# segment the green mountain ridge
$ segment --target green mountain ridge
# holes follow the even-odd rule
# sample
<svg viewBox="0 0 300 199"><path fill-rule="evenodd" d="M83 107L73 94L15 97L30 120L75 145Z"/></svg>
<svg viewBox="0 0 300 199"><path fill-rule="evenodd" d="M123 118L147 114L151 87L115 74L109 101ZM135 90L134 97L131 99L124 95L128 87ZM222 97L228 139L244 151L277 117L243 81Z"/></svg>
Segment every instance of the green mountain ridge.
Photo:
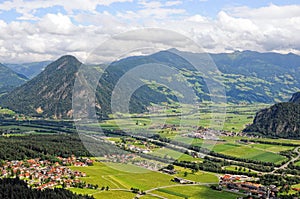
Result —
<svg viewBox="0 0 300 199"><path fill-rule="evenodd" d="M41 62L23 63L19 64L9 63L5 63L5 65L14 71L27 77L30 79L31 79L36 76L44 70L46 66L50 64L52 62L50 61L41 61Z"/></svg>
<svg viewBox="0 0 300 199"><path fill-rule="evenodd" d="M23 75L17 73L12 70L6 66L2 64L0 64L0 95L4 95L3 94L13 90L15 88L25 83L28 79Z"/></svg>
<svg viewBox="0 0 300 199"><path fill-rule="evenodd" d="M296 92L292 97L289 102L278 103L268 108L262 110L257 113L255 118L252 124L245 128L244 132L250 133L255 132L262 134L266 136L278 137L287 138L300 138L300 92Z"/></svg>
<svg viewBox="0 0 300 199"><path fill-rule="evenodd" d="M261 53L250 51L244 51L242 52L237 52L226 54L215 54L211 55L219 69L223 74L223 81L226 87L228 99L228 101L237 103L241 101L251 102L259 102L270 103L288 101L291 95L299 90L300 86L300 79L297 74L300 72L300 56L291 53L286 55L275 53Z"/></svg>
<svg viewBox="0 0 300 199"><path fill-rule="evenodd" d="M68 118L72 117L72 99L74 83L77 76L78 71L81 66L86 67L92 74L97 76L97 70L92 67L83 65L73 56L67 55L60 58L46 67L41 73L31 80L24 84L5 96L0 97L0 102L1 106L27 115L58 118ZM101 108L97 110L99 117L106 117L111 112L110 107L110 97L115 83L122 72L115 69L107 71L108 75L104 78L100 79L96 94L96 98L97 104L101 104ZM167 100L165 96L154 91L147 87L142 88L144 89L139 89L142 94L134 94L131 101L131 106L134 112L142 112L146 110L146 105L150 105L153 101L158 103L157 99Z"/></svg>
<svg viewBox="0 0 300 199"><path fill-rule="evenodd" d="M300 79L297 75L300 71L300 56L293 54L261 53L250 51L215 54L209 54L220 72L208 71L213 80L223 86L226 92L226 96L219 97L226 97L227 102L236 103L274 103L282 101L287 101L291 95L299 90L300 86ZM0 98L0 106L9 108L19 113L48 117L63 118L72 116L72 92L75 79L79 68L82 64L73 56L64 56L48 65L41 73L25 84L19 87L7 95ZM210 101L211 97L208 87L205 82L206 74L196 70L184 57L178 55L176 51L186 56L204 56L204 54L195 54L187 52L181 52L173 49L169 51L162 51L146 56L138 56L130 57L111 63L104 73L97 86L96 95L97 112L100 118L105 118L111 111L111 96L116 84L125 74L138 66L145 64L160 64L169 66L180 73L181 77L176 76L170 78L167 73L160 75L162 79L166 79L171 85L173 81L186 81L191 89L194 91L198 101ZM153 81L146 81L142 78L136 81L145 85L136 90L131 97L130 106L130 111L137 113L146 111L148 106L152 103L158 104L162 102L173 102L178 100L172 90L163 86L157 82ZM84 66L91 69L90 73L97 76L104 66Z"/></svg>
<svg viewBox="0 0 300 199"><path fill-rule="evenodd" d="M81 64L75 57L69 56L63 56L58 60L48 65L46 69L37 76L31 80L17 88L13 91L7 95L1 97L1 106L6 107L19 113L23 113L27 115L42 115L47 117L51 117L59 118L63 115L67 115L72 108L70 103L72 98L70 94L72 91L75 78L75 74Z"/></svg>

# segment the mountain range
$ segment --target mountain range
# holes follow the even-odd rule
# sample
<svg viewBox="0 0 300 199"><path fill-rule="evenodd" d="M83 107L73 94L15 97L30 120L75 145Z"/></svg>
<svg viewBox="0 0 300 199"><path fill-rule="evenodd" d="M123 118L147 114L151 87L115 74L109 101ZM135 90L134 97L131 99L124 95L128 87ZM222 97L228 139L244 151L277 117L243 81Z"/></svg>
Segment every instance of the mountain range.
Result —
<svg viewBox="0 0 300 199"><path fill-rule="evenodd" d="M4 63L4 65L8 67L14 71L25 76L30 79L31 79L40 73L45 69L45 67L51 63L51 61L43 61L41 62L23 63L22 64Z"/></svg>
<svg viewBox="0 0 300 199"><path fill-rule="evenodd" d="M46 67L40 74L8 94L0 98L1 106L27 115L57 118L68 118L72 117L72 96L74 83L79 69L82 64L73 56L67 55L60 58ZM101 105L101 109L97 110L100 117L106 117L110 112L110 96L113 90L113 86L122 72L112 64L112 69L107 70L107 75L100 79L96 94L96 103ZM150 102L161 102L156 99L167 101L166 97L146 87L146 88L140 90L140 95L133 95L131 101L131 105L133 108L133 112L141 112L145 111L146 106L150 105ZM94 74L97 74L97 70L101 70L100 66L84 66Z"/></svg>
<svg viewBox="0 0 300 199"><path fill-rule="evenodd" d="M0 95L2 95L25 83L28 79L26 76L20 74L15 72L6 66L1 64L0 65Z"/></svg>
<svg viewBox="0 0 300 199"><path fill-rule="evenodd" d="M212 74L213 79L223 85L226 91L226 97L228 102L237 103L273 103L287 101L293 93L299 91L300 85L300 77L297 75L300 71L300 56L294 54L262 53L250 51L245 51L241 52L237 51L232 53L210 54L220 72ZM21 86L17 88L8 94L0 98L0 105L11 109L17 112L32 115L36 115L48 117L63 118L72 116L72 89L78 69L82 65L74 56L64 56L50 64L39 74ZM207 86L205 82L204 74L195 70L189 62L172 51L161 51L151 55L145 56L136 56L130 57L111 63L104 73L97 86L96 98L96 102L99 106L98 115L103 118L107 116L110 112L111 102L110 101L112 92L115 86L122 76L134 68L143 64L151 63L167 65L179 71L184 79L195 92L199 101L209 101L211 97ZM146 82L142 79L140 79L145 85L139 88L133 95L130 102L130 108L131 112L143 112L152 103L168 102L177 100L174 93L169 89L156 82ZM95 74L103 69L103 65L85 66L91 67Z"/></svg>

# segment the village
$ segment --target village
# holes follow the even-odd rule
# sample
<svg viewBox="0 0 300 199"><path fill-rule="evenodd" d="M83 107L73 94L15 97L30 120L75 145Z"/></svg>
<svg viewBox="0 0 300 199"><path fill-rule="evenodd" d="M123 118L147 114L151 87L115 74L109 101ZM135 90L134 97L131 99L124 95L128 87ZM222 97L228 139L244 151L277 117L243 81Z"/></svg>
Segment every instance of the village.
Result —
<svg viewBox="0 0 300 199"><path fill-rule="evenodd" d="M220 130L216 130L208 128L206 128L201 126L197 128L197 130L190 133L183 134L183 136L190 137L190 138L207 139L213 140L220 141L219 136L233 137L236 136L243 136L243 133L241 132L236 133L236 132Z"/></svg>
<svg viewBox="0 0 300 199"><path fill-rule="evenodd" d="M85 177L86 175L84 172L74 171L66 166L75 166L80 167L93 165L93 160L86 158L76 158L75 155L67 158L57 157L58 162L52 162L48 160L32 159L21 161L16 160L14 161L8 161L2 162L0 169L1 178L17 177L26 181L27 181L28 185L36 189L42 190L46 188L54 188L60 186L64 188L72 187L87 188L92 188L96 189L99 187L96 185L87 184L79 180L80 177Z"/></svg>
<svg viewBox="0 0 300 199"><path fill-rule="evenodd" d="M224 174L226 175L220 177L219 188L220 189L227 189L234 192L243 192L249 195L266 198L271 198L275 197L278 191L278 189L275 185L265 186L262 185L255 182L259 179L254 179L250 177L242 175L236 175Z"/></svg>

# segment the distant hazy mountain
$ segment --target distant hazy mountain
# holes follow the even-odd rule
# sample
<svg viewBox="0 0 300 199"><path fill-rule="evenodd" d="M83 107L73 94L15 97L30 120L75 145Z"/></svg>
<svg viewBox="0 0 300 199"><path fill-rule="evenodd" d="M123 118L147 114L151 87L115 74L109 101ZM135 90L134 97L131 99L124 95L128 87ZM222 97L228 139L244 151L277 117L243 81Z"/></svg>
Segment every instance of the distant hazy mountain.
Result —
<svg viewBox="0 0 300 199"><path fill-rule="evenodd" d="M237 52L226 54L219 54L211 55L219 69L223 74L223 80L227 90L228 101L235 102L245 101L248 102L262 102L269 103L287 101L291 95L299 90L300 86L300 79L299 75L300 69L300 56L291 53L286 55L275 53L261 53L250 51L246 51L242 52Z"/></svg>
<svg viewBox="0 0 300 199"><path fill-rule="evenodd" d="M27 81L27 78L24 76L15 72L7 67L1 64L0 65L0 95L1 95L12 90L17 87L23 84Z"/></svg>
<svg viewBox="0 0 300 199"><path fill-rule="evenodd" d="M44 70L47 65L51 63L51 61L44 61L40 62L27 63L17 64L8 64L10 63L4 64L16 72L25 76L31 79L37 75Z"/></svg>
<svg viewBox="0 0 300 199"><path fill-rule="evenodd" d="M234 103L240 103L244 102L253 103L271 103L283 101L288 101L291 95L299 90L300 86L300 79L299 75L300 69L300 56L293 54L284 55L275 53L261 53L249 51L218 54L210 54L219 69L220 73L211 73L214 80L224 85L226 92L227 101ZM64 117L71 116L72 110L72 90L77 70L81 64L75 57L69 56L64 56L46 67L40 74L22 86L16 89L6 96L0 97L0 105L7 107L18 112L29 114L37 114L45 116ZM98 111L99 116L104 117L111 112L111 106L110 102L113 89L122 76L132 69L143 64L153 63L167 65L179 71L192 89L194 89L199 101L210 100L210 94L203 75L201 72L195 70L190 62L171 51L162 51L148 56L139 56L129 57L112 63L105 72L103 76L99 81L96 94L97 102L101 108ZM169 88L164 87L156 82L144 82L148 86L143 86L136 91L131 98L130 108L131 112L140 112L145 111L147 106L153 103L176 101L176 98ZM172 83L177 77L170 78L165 74L165 79ZM91 73L97 75L97 71L102 70L100 67L93 66L95 71ZM187 56L195 56L195 54L183 52Z"/></svg>
<svg viewBox="0 0 300 199"><path fill-rule="evenodd" d="M274 105L269 108L261 110L257 113L253 123L244 130L246 132L255 132L260 133L267 136L272 136L288 138L300 138L300 94L299 92L294 94L289 102L279 103Z"/></svg>
<svg viewBox="0 0 300 199"><path fill-rule="evenodd" d="M72 97L73 87L78 70L82 63L78 61L75 57L67 55L62 57L49 65L37 76L23 85L19 87L7 95L0 98L0 106L9 108L19 113L23 113L29 115L41 116L59 118L63 118L72 117ZM110 96L114 87L114 85L122 72L112 66L113 70L108 70L104 78L100 80L96 95L97 102L101 107L98 111L99 117L105 117L110 111ZM140 94L135 95L132 97L131 108L134 112L138 112L145 111L146 106L150 104L150 102L161 102L160 100L168 101L164 95L156 92L147 87L141 90ZM92 72L97 75L97 70L91 68Z"/></svg>

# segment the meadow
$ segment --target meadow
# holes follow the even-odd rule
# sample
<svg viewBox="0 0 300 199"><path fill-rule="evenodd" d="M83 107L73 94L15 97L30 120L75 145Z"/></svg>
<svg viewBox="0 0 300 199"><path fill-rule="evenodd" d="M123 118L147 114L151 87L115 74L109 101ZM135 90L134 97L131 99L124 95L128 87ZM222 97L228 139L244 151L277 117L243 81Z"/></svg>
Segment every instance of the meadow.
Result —
<svg viewBox="0 0 300 199"><path fill-rule="evenodd" d="M156 190L152 192L158 195L162 196L166 198L178 199L182 199L186 198L193 199L232 199L237 198L237 194L221 191L215 191L206 186L176 186L178 187L165 188Z"/></svg>
<svg viewBox="0 0 300 199"><path fill-rule="evenodd" d="M69 167L72 169L81 171L86 173L87 177L80 178L87 183L96 184L100 187L104 186L108 186L112 189L129 189L132 187L138 188L142 190L145 190L161 186L176 184L171 181L172 176L157 172L148 170L143 168L132 165L121 164L113 163L103 163L95 162L94 166L86 167Z"/></svg>
<svg viewBox="0 0 300 199"><path fill-rule="evenodd" d="M85 167L78 167L70 166L71 169L85 172L88 176L79 178L87 183L98 184L100 188L108 186L110 190L104 191L87 189L71 188L71 190L77 193L94 195L93 196L97 199L108 197L110 198L123 199L132 199L136 195L127 191L134 187L144 191L151 190L150 193L156 193L156 190L161 189L163 190L165 186L170 187L175 186L176 189L181 190L182 188L189 193L191 197L200 193L205 194L210 191L209 187L199 186L184 186L184 189L181 185L171 181L175 177L162 173L148 170L143 168L128 164L106 163L95 162L93 166ZM193 180L202 183L218 183L218 177L214 174L200 171L193 173L187 169L176 167L179 173L174 176L184 177L184 173L187 172L186 179ZM158 191L157 195L163 196L165 193ZM142 197L143 198L151 198L150 194ZM230 193L228 198L232 198ZM213 193L217 191L210 190Z"/></svg>
<svg viewBox="0 0 300 199"><path fill-rule="evenodd" d="M236 157L248 159L253 160L263 161L266 162L279 163L286 159L286 157L282 156L277 153L264 149L265 146L260 146L260 144L256 144L256 146L250 145L246 145L227 143L219 143L214 146L213 151L223 154ZM282 147L278 147L277 152L282 151L289 149L290 148ZM272 148L274 147L273 145Z"/></svg>
<svg viewBox="0 0 300 199"><path fill-rule="evenodd" d="M208 147L215 152L235 157L274 163L280 163L287 159L278 152L294 149L291 147L277 145L253 143L249 144L244 144L237 142L245 137L238 136L230 137L220 137L221 140L226 140L223 142L209 142L208 140L188 138L188 137L182 135L195 131L200 126L220 129L218 128L222 127L222 130L236 132L240 132L249 123L251 123L257 111L270 105L267 104L253 104L255 105L242 104L238 105L234 104L221 104L217 105L207 104L200 104L196 110L190 105L172 105L159 109L155 112L143 114L125 115L118 114L118 118L114 118L101 122L100 125L102 128L113 129L121 129L133 133L145 132L158 134L162 137L166 137L177 141L192 145ZM195 161L194 158L186 154L182 155L178 152L173 150L163 148L165 149L154 150L151 155L162 157L168 157L180 160ZM163 128L163 124L171 125L175 125L176 130L169 128ZM292 141L279 139L278 142L300 143L300 141ZM274 141L274 139L260 138L259 140ZM89 124L96 126L100 124ZM182 113L183 117L178 116ZM225 110L221 108L226 108L226 112Z"/></svg>
<svg viewBox="0 0 300 199"><path fill-rule="evenodd" d="M176 176L182 178L193 181L203 183L218 183L219 181L219 180L216 174L207 172L200 171L196 172L193 172L189 169L184 168L176 166L175 165L175 169L177 172Z"/></svg>
<svg viewBox="0 0 300 199"><path fill-rule="evenodd" d="M220 104L216 105L208 104L202 104L197 107L183 104L184 105L169 105L167 108L163 107L155 112L140 114L132 114L134 115L125 114L111 115L111 119L102 121L99 126L106 129L125 129L130 131L141 130L141 129L145 130L152 131L149 127L156 127L165 124L172 124L182 126L183 130L188 130L188 127L195 126L199 126L222 129L228 131L240 132L246 125L252 122L256 112L261 109L270 106L267 104L244 105L228 104ZM96 126L100 124L89 124ZM187 129L183 128L187 127Z"/></svg>

